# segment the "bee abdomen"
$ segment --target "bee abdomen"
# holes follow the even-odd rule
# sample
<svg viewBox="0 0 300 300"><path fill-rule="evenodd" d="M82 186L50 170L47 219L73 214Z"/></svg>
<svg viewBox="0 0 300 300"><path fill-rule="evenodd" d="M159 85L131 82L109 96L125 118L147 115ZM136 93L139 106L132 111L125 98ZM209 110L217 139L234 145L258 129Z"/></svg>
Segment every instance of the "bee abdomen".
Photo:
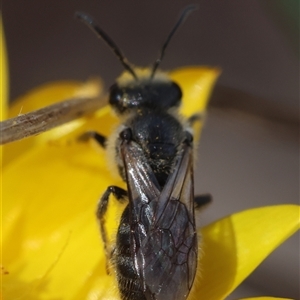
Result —
<svg viewBox="0 0 300 300"><path fill-rule="evenodd" d="M121 220L117 235L116 248L113 259L117 272L117 278L120 295L122 300L146 300L144 293L140 284L139 278L137 274L135 269L134 264L131 253L130 236L130 227L128 217L128 212L129 210L127 206L124 212Z"/></svg>

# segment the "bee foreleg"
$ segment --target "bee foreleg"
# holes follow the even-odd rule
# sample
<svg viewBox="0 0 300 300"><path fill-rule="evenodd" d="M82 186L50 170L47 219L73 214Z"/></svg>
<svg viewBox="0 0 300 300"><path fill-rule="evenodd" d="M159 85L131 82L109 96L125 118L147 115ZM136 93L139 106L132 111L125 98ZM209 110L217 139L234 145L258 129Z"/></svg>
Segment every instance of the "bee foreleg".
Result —
<svg viewBox="0 0 300 300"><path fill-rule="evenodd" d="M94 139L102 148L106 148L106 144L107 138L104 136L95 131L88 131L79 136L79 141L81 141L85 142L91 139Z"/></svg>
<svg viewBox="0 0 300 300"><path fill-rule="evenodd" d="M103 241L105 254L106 258L106 265L107 273L109 273L108 262L111 258L112 254L112 250L108 248L108 242L107 233L105 225L105 215L107 211L109 200L110 195L113 194L116 199L121 202L123 202L128 199L127 198L127 191L119 187L115 186L109 186L101 198L98 204L96 215L98 219L100 224L100 228L101 236Z"/></svg>
<svg viewBox="0 0 300 300"><path fill-rule="evenodd" d="M209 194L202 194L204 195L199 195L194 197L195 206L194 204L194 206L196 210L201 209L205 207L212 202L212 196Z"/></svg>

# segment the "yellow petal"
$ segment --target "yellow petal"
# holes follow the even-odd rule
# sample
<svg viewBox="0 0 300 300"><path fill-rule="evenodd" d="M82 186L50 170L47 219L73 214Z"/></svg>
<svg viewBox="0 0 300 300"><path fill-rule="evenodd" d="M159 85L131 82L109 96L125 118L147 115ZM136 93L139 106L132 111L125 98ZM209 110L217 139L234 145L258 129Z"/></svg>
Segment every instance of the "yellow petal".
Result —
<svg viewBox="0 0 300 300"><path fill-rule="evenodd" d="M201 273L201 281L196 283L195 293L208 300L224 299L276 248L299 229L299 206L293 205L280 205L253 209L234 214L208 226L202 230L203 237L202 248L202 258L200 263Z"/></svg>
<svg viewBox="0 0 300 300"><path fill-rule="evenodd" d="M25 294L27 299L34 299L34 295L40 295L42 299L49 299L45 296L56 298L71 299L83 288L89 286L93 274L93 270L97 270L98 282L105 271L105 266L103 252L95 217L95 211L97 200L106 187L114 181L107 174L103 158L87 145L81 145L77 143L66 147L53 144L43 148L34 149L12 162L3 172L3 228L3 261L5 269L10 273L4 277L4 293L8 293L7 299L15 299L19 296ZM107 280L113 280L107 276Z"/></svg>
<svg viewBox="0 0 300 300"><path fill-rule="evenodd" d="M116 119L111 115L108 108L103 108L94 117L85 120L70 133L49 136L47 141L43 139L10 161L3 170L3 189L2 193L3 205L3 293L5 299L15 299L23 297L25 299L93 299L97 296L106 299L116 299L117 291L113 288L114 277L106 275L104 253L95 216L97 200L107 187L112 184L124 187L124 183L110 176L106 163L104 152L100 150L100 155L93 150L88 144L80 144L75 139L79 134L89 129L93 129L105 134L109 134L116 123ZM113 202L109 209L108 224L110 234L115 233L118 222L118 217L124 208ZM199 94L199 100L207 101ZM184 105L190 105L189 101L185 101ZM195 109L190 114L197 113ZM13 143L15 148L18 143ZM185 99L189 100L188 94Z"/></svg>
<svg viewBox="0 0 300 300"><path fill-rule="evenodd" d="M188 118L196 113L202 115L204 114L215 82L221 72L219 68L199 67L194 66L192 67L179 68L169 73L171 79L179 84L182 90L183 94L183 104L180 110L181 114ZM193 127L196 133L195 138L196 143L198 142L203 124L203 122L196 122Z"/></svg>
<svg viewBox="0 0 300 300"><path fill-rule="evenodd" d="M7 57L5 41L5 40L2 22L2 18L0 15L0 69L1 67L0 74L0 97L1 105L0 110L1 108L0 115L0 121L6 118L7 116L7 112L8 92L8 78Z"/></svg>
<svg viewBox="0 0 300 300"><path fill-rule="evenodd" d="M15 117L20 114L24 114L43 107L68 99L79 96L83 96L90 97L99 95L101 87L102 88L100 80L93 79L83 83L78 81L61 81L46 83L40 86L33 89L29 92L22 96L16 99L12 104L9 109L9 118Z"/></svg>
<svg viewBox="0 0 300 300"><path fill-rule="evenodd" d="M200 113L204 112L207 106L209 98L215 82L220 73L220 69L216 68L206 67L198 67L195 66L191 67L186 67L177 69L173 71L169 74L172 80L178 83L182 89L183 95L183 104L181 108L181 113L187 117L191 116L196 113Z"/></svg>

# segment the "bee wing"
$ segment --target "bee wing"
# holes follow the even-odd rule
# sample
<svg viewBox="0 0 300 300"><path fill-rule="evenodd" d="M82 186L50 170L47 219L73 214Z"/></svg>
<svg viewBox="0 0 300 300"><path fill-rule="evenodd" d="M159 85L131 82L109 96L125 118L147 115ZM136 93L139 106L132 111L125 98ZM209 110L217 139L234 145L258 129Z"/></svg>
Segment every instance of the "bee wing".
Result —
<svg viewBox="0 0 300 300"><path fill-rule="evenodd" d="M122 149L122 153L124 164L127 180L127 185L129 197L130 204L132 204L132 212L133 222L137 222L143 205L147 205L154 199L158 200L160 193L160 187L156 178L151 168L147 162L143 151L137 143L131 141L130 143L123 142Z"/></svg>
<svg viewBox="0 0 300 300"><path fill-rule="evenodd" d="M132 217L131 232L132 253L136 271L140 279L141 286L144 290L147 299L167 300L176 299L185 299L188 295L194 280L197 264L197 238L194 217L194 196L192 150L190 146L185 146L179 156L173 172L169 177L162 191L158 187L157 181L152 170L146 161L143 153L138 145L126 147L124 159L125 159L129 199L131 206ZM128 152L133 159L128 159Z"/></svg>

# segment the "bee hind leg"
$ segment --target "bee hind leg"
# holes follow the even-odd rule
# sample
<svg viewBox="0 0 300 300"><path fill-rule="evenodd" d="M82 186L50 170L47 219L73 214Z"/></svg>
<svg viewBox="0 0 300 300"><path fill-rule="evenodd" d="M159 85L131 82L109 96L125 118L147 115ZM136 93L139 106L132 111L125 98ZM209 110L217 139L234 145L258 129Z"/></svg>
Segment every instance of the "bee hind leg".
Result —
<svg viewBox="0 0 300 300"><path fill-rule="evenodd" d="M202 209L206 207L208 205L212 203L212 196L209 194L204 194L202 195L198 195L194 197L195 206L194 204L194 206L196 210Z"/></svg>
<svg viewBox="0 0 300 300"><path fill-rule="evenodd" d="M87 131L78 137L78 140L82 142L86 142L91 139L95 140L102 148L106 148L106 144L107 138L104 136L95 131Z"/></svg>
<svg viewBox="0 0 300 300"><path fill-rule="evenodd" d="M104 250L106 258L106 268L108 275L109 273L109 262L111 258L113 251L110 250L108 246L108 241L106 228L105 223L105 215L107 211L110 195L113 194L113 195L118 201L122 203L126 201L127 201L127 191L119 187L115 186L109 186L106 190L104 194L102 196L98 204L96 215L99 221L100 227L100 231L101 235L104 245Z"/></svg>

